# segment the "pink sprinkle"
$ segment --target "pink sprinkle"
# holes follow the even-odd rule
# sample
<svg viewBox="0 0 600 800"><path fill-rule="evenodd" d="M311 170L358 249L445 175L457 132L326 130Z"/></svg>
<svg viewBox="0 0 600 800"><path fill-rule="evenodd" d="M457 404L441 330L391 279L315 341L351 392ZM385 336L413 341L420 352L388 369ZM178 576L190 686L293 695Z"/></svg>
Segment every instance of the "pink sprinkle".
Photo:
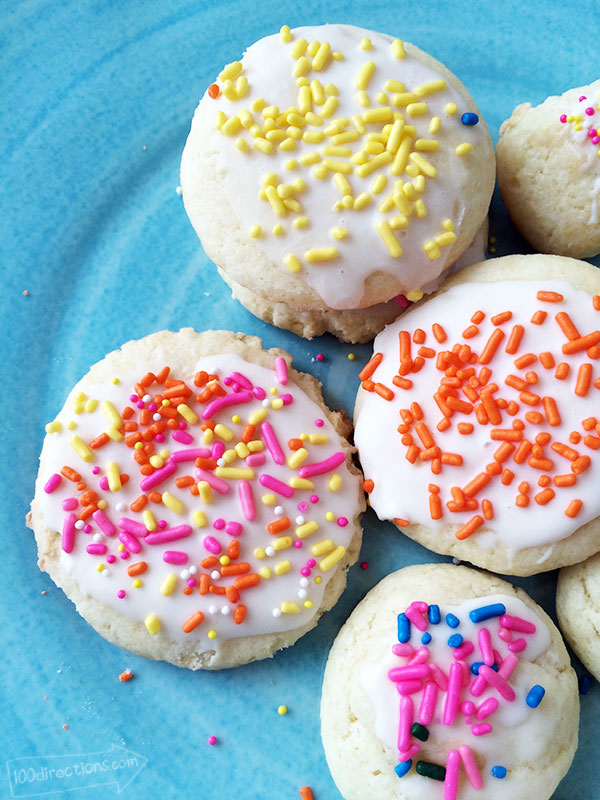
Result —
<svg viewBox="0 0 600 800"><path fill-rule="evenodd" d="M527 647L527 643L525 639L521 638L514 641L508 645L508 649L513 653L517 653L522 651Z"/></svg>
<svg viewBox="0 0 600 800"><path fill-rule="evenodd" d="M456 800L458 791L458 784L460 764L460 758L459 751L455 750L450 750L447 757L445 778L444 781L444 800Z"/></svg>
<svg viewBox="0 0 600 800"><path fill-rule="evenodd" d="M262 473L259 478L259 482L264 486L281 495L287 498L291 498L294 493L294 489L281 481L267 474ZM302 468L299 474L300 477L305 477L302 473Z"/></svg>
<svg viewBox="0 0 600 800"><path fill-rule="evenodd" d="M217 739L216 736L212 735L208 737L208 744L212 746L216 744L217 743Z"/></svg>
<svg viewBox="0 0 600 800"><path fill-rule="evenodd" d="M152 532L146 536L145 540L147 544L153 545L158 544L162 544L188 537L192 532L191 526L185 525L181 525L171 528L166 528L160 531Z"/></svg>
<svg viewBox="0 0 600 800"><path fill-rule="evenodd" d="M428 622L424 619L423 612L417 609L416 604L412 603L407 609L405 613L408 618L413 625L420 631L426 631L428 626Z"/></svg>
<svg viewBox="0 0 600 800"><path fill-rule="evenodd" d="M275 360L275 374L277 382L283 385L287 385L288 381L288 368L287 363L284 358L278 356Z"/></svg>
<svg viewBox="0 0 600 800"><path fill-rule="evenodd" d="M310 498L310 502L313 504L315 504L319 502L319 496L315 495L312 495Z"/></svg>
<svg viewBox="0 0 600 800"><path fill-rule="evenodd" d="M231 406L248 403L252 400L252 392L246 390L244 391L231 393L221 397L219 397L209 403L204 409L201 415L203 419L209 419L220 411Z"/></svg>
<svg viewBox="0 0 600 800"><path fill-rule="evenodd" d="M430 668L425 664L417 664L413 665L393 668L388 671L388 679L394 682L416 679L430 678Z"/></svg>
<svg viewBox="0 0 600 800"><path fill-rule="evenodd" d="M62 533L62 541L61 543L63 551L67 553L71 553L74 547L76 529L75 526L77 519L75 514L71 512L65 516Z"/></svg>
<svg viewBox="0 0 600 800"><path fill-rule="evenodd" d="M109 554L106 559L109 564L113 564L116 560L116 559L115 555L111 554Z"/></svg>
<svg viewBox="0 0 600 800"><path fill-rule="evenodd" d="M323 353L317 353L316 358L316 360L320 362L324 361L324 359L325 357Z"/></svg>
<svg viewBox="0 0 600 800"><path fill-rule="evenodd" d="M497 698L491 697L481 703L476 712L477 720L482 720L497 710L499 704Z"/></svg>
<svg viewBox="0 0 600 800"><path fill-rule="evenodd" d="M593 137L597 135L597 130L594 128L590 128L588 132L588 137Z"/></svg>
<svg viewBox="0 0 600 800"><path fill-rule="evenodd" d="M244 517L249 521L253 521L256 517L256 510L252 487L251 483L246 480L240 480L238 483L238 493ZM241 524L240 526L240 534L241 532Z"/></svg>
<svg viewBox="0 0 600 800"><path fill-rule="evenodd" d="M156 412L157 410L157 405L153 402L148 405L148 410L152 412Z"/></svg>
<svg viewBox="0 0 600 800"><path fill-rule="evenodd" d="M62 482L62 476L55 473L49 478L44 487L44 491L48 494L50 494L54 492Z"/></svg>
<svg viewBox="0 0 600 800"><path fill-rule="evenodd" d="M167 522L164 520L159 520L158 523L158 527L161 529L163 529L167 527Z"/></svg>
<svg viewBox="0 0 600 800"><path fill-rule="evenodd" d="M346 527L348 524L348 519L344 517L338 517L337 522L338 526L342 527Z"/></svg>
<svg viewBox="0 0 600 800"><path fill-rule="evenodd" d="M118 524L119 528L140 537L144 537L148 535L148 531L144 525L134 520L127 518L122 518L118 520Z"/></svg>
<svg viewBox="0 0 600 800"><path fill-rule="evenodd" d="M593 107L587 107L585 110L585 114L589 116L592 116L595 112Z"/></svg>
<svg viewBox="0 0 600 800"><path fill-rule="evenodd" d="M106 545L102 543L98 542L96 543L92 542L86 546L86 553L93 555L103 555L106 553L107 549Z"/></svg>
<svg viewBox="0 0 600 800"><path fill-rule="evenodd" d="M480 789L483 787L483 782L473 753L471 749L468 745L464 744L459 746L459 752L462 759L466 774L473 788Z"/></svg>
<svg viewBox="0 0 600 800"><path fill-rule="evenodd" d="M237 537L241 535L243 531L243 526L239 522L233 521L229 521L225 526L226 533L234 537Z"/></svg>
<svg viewBox="0 0 600 800"><path fill-rule="evenodd" d="M487 723L483 723L479 724L471 726L471 731L473 735L478 736L485 735L492 732L492 726Z"/></svg>
<svg viewBox="0 0 600 800"><path fill-rule="evenodd" d="M114 525L111 520L107 517L103 510L97 509L92 515L92 517L98 526L106 536L114 536L116 533L116 529Z"/></svg>
<svg viewBox="0 0 600 800"><path fill-rule="evenodd" d="M182 430L186 430L187 428L187 422L183 421L180 421L179 424L179 429Z"/></svg>
<svg viewBox="0 0 600 800"><path fill-rule="evenodd" d="M316 561L312 558L307 561L307 566L312 569L313 568L316 566Z"/></svg>
<svg viewBox="0 0 600 800"><path fill-rule="evenodd" d="M302 548L303 544L302 540L295 540L294 542L294 546L297 550L298 549Z"/></svg>
<svg viewBox="0 0 600 800"><path fill-rule="evenodd" d="M144 409L145 407L145 403L141 400L139 400L136 405L137 405L138 409Z"/></svg>
<svg viewBox="0 0 600 800"><path fill-rule="evenodd" d="M308 508L308 504L304 501L301 501L297 506L298 510L302 513L306 512Z"/></svg>
<svg viewBox="0 0 600 800"><path fill-rule="evenodd" d="M119 599L123 599L126 595L126 592L122 589L120 589L117 593L117 597L118 595Z"/></svg>
<svg viewBox="0 0 600 800"><path fill-rule="evenodd" d="M399 718L398 739L397 746L400 751L408 750L411 746L412 741L411 728L414 716L414 705L412 699L408 696L402 696L400 700L399 709Z"/></svg>
<svg viewBox="0 0 600 800"><path fill-rule="evenodd" d="M177 470L177 463L171 458L164 466L158 469L153 473L151 475L147 476L140 481L140 487L143 492L153 488L165 480Z"/></svg>
<svg viewBox="0 0 600 800"><path fill-rule="evenodd" d="M422 680L408 680L406 681L401 681L396 683L396 688L398 693L402 696L408 696L417 693L421 691L423 687Z"/></svg>
<svg viewBox="0 0 600 800"><path fill-rule="evenodd" d="M282 394L280 397L284 405L289 405L293 403L293 397L291 394L287 393L286 394Z"/></svg>
<svg viewBox="0 0 600 800"><path fill-rule="evenodd" d="M106 476L105 476L100 479L100 487L103 491L107 491L109 487L108 486L108 480Z"/></svg>
<svg viewBox="0 0 600 800"><path fill-rule="evenodd" d="M315 426L319 427L323 427L324 423L324 422L321 418L315 420Z"/></svg>
<svg viewBox="0 0 600 800"><path fill-rule="evenodd" d="M311 574L311 570L307 567L302 567L300 571L301 574L305 577L309 577Z"/></svg>
<svg viewBox="0 0 600 800"><path fill-rule="evenodd" d="M509 653L504 660L499 669L497 674L503 678L507 680L512 674L518 663L518 658L513 654Z"/></svg>
<svg viewBox="0 0 600 800"><path fill-rule="evenodd" d="M580 96L579 98L579 102L581 102L587 99L587 97L585 96Z"/></svg>
<svg viewBox="0 0 600 800"><path fill-rule="evenodd" d="M413 648L410 644L406 643L400 643L392 646L392 652L396 655L403 657L410 657L413 653Z"/></svg>
<svg viewBox="0 0 600 800"><path fill-rule="evenodd" d="M188 559L187 553L180 551L176 551L166 550L163 554L163 561L167 563L178 565L182 565L187 563Z"/></svg>
<svg viewBox="0 0 600 800"><path fill-rule="evenodd" d="M225 522L226 521L221 518L219 518L214 521L213 526L215 530L222 530L225 526Z"/></svg>
<svg viewBox="0 0 600 800"><path fill-rule="evenodd" d="M442 691L446 691L448 686L448 679L446 675L440 667L439 668L434 662L430 667L433 678L436 684Z"/></svg>
<svg viewBox="0 0 600 800"><path fill-rule="evenodd" d="M93 529L91 525L86 523L83 528L83 531L87 534L91 533Z"/></svg>
<svg viewBox="0 0 600 800"><path fill-rule="evenodd" d="M193 438L190 434L185 431L181 430L177 430L172 433L172 438L176 441L183 444L190 444L193 442Z"/></svg>
<svg viewBox="0 0 600 800"><path fill-rule="evenodd" d="M455 660L461 660L466 658L474 652L474 646L470 641L466 641L459 647L454 649L453 656Z"/></svg>
<svg viewBox="0 0 600 800"><path fill-rule="evenodd" d="M508 642L512 641L512 635L511 631L506 628L502 627L499 628L498 634L499 638L503 640L504 642Z"/></svg>
<svg viewBox="0 0 600 800"><path fill-rule="evenodd" d="M92 468L92 472L95 476L96 475L100 472L100 467L96 465Z"/></svg>
<svg viewBox="0 0 600 800"><path fill-rule="evenodd" d="M408 661L409 665L419 664L423 664L427 662L430 654L429 649L425 646L420 646L413 654L409 662Z"/></svg>
<svg viewBox="0 0 600 800"><path fill-rule="evenodd" d="M155 441L159 443L163 443L165 441L165 437L162 433L158 433L155 437Z"/></svg>
<svg viewBox="0 0 600 800"><path fill-rule="evenodd" d="M254 453L246 457L245 462L248 467L255 467L262 466L266 461L266 456L262 453Z"/></svg>
<svg viewBox="0 0 600 800"><path fill-rule="evenodd" d="M187 581L187 586L191 588L194 588L196 585L196 580L194 577L190 577Z"/></svg>
<svg viewBox="0 0 600 800"><path fill-rule="evenodd" d="M224 453L226 448L224 443L218 441L213 444L211 450L210 457L216 460L220 458Z"/></svg>
<svg viewBox="0 0 600 800"><path fill-rule="evenodd" d="M494 659L490 631L486 628L481 628L478 633L478 642L484 664L491 667L494 663Z"/></svg>
<svg viewBox="0 0 600 800"><path fill-rule="evenodd" d="M263 422L260 427L261 433L264 441L274 462L279 465L285 464L285 457L271 424L267 422Z"/></svg>
<svg viewBox="0 0 600 800"><path fill-rule="evenodd" d="M139 397L135 394L131 394L129 398L130 402L134 403L138 401Z"/></svg>
<svg viewBox="0 0 600 800"><path fill-rule="evenodd" d="M299 478L308 478L329 472L333 470L345 461L346 457L345 453L340 451L340 452L334 454L324 461L313 463L301 468L299 471Z"/></svg>
<svg viewBox="0 0 600 800"><path fill-rule="evenodd" d="M230 485L225 481L223 479L219 478L210 471L202 469L198 469L196 472L197 481L206 481L210 487L220 494L224 495L229 493L231 489Z"/></svg>
<svg viewBox="0 0 600 800"><path fill-rule="evenodd" d="M461 703L460 709L464 716L472 716L475 712L476 709L474 703L470 701L465 701Z"/></svg>
<svg viewBox="0 0 600 800"><path fill-rule="evenodd" d="M451 726L455 720L459 707L463 673L461 665L455 662L450 665L447 693L444 707L443 718L443 724L447 726ZM480 667L480 671L486 667Z"/></svg>
<svg viewBox="0 0 600 800"><path fill-rule="evenodd" d="M482 665L479 670L478 679L483 679L499 692L504 699L510 702L514 701L516 696L514 691L505 678L500 673L495 671L486 665Z"/></svg>
<svg viewBox="0 0 600 800"><path fill-rule="evenodd" d="M420 748L418 743L414 743L409 749L405 751L399 751L398 757L399 761L406 761L414 757L418 753Z"/></svg>
<svg viewBox="0 0 600 800"><path fill-rule="evenodd" d="M128 551L130 551L136 555L141 549L141 545L138 539L131 533L126 530L122 530L119 534L119 540L124 544ZM121 553L121 557L125 556Z"/></svg>
<svg viewBox="0 0 600 800"><path fill-rule="evenodd" d="M240 373L236 371L231 373L231 378L235 380L241 387L248 390L252 390L253 386L250 380Z"/></svg>
<svg viewBox="0 0 600 800"><path fill-rule="evenodd" d="M521 633L533 634L536 630L536 625L522 618L508 615L502 615L499 620L500 625L514 631Z"/></svg>
<svg viewBox="0 0 600 800"><path fill-rule="evenodd" d="M266 393L262 387L255 387L252 389L252 393L256 399L261 400L262 400L266 397Z"/></svg>
<svg viewBox="0 0 600 800"><path fill-rule="evenodd" d="M561 124L562 123L566 123L567 119L567 115L566 114L562 114L560 117Z"/></svg>
<svg viewBox="0 0 600 800"><path fill-rule="evenodd" d="M130 555L128 551L126 550L122 552L121 552L119 557L123 560L125 560L129 559Z"/></svg>
<svg viewBox="0 0 600 800"><path fill-rule="evenodd" d="M600 136L596 135L591 140L594 145L598 144L600 141Z"/></svg>
<svg viewBox="0 0 600 800"><path fill-rule="evenodd" d="M206 536L203 541L203 545L207 550L217 556L222 550L220 543L214 537L210 536Z"/></svg>
<svg viewBox="0 0 600 800"><path fill-rule="evenodd" d="M430 724L434 717L438 693L438 686L432 681L426 681L418 713L419 722L424 725Z"/></svg>
<svg viewBox="0 0 600 800"><path fill-rule="evenodd" d="M207 458L211 456L211 452L206 448L190 448L192 449L174 451L171 455L169 461L176 463L194 461L197 458ZM212 457L215 458L214 454Z"/></svg>
<svg viewBox="0 0 600 800"><path fill-rule="evenodd" d="M75 498L67 498L63 500L61 506L64 511L71 511L77 508L79 504L78 500Z"/></svg>

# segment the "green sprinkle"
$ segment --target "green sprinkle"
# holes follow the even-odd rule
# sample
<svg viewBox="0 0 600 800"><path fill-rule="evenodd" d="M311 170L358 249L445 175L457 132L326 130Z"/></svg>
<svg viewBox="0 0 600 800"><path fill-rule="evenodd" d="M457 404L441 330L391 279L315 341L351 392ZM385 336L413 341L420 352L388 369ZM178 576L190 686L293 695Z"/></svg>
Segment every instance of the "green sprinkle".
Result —
<svg viewBox="0 0 600 800"><path fill-rule="evenodd" d="M444 766L429 762L423 761L417 761L416 768L417 773L425 777L431 778L440 781L445 781L446 769Z"/></svg>
<svg viewBox="0 0 600 800"><path fill-rule="evenodd" d="M427 741L430 735L428 729L422 725L418 723L414 723L411 728L411 734L416 738L422 741Z"/></svg>

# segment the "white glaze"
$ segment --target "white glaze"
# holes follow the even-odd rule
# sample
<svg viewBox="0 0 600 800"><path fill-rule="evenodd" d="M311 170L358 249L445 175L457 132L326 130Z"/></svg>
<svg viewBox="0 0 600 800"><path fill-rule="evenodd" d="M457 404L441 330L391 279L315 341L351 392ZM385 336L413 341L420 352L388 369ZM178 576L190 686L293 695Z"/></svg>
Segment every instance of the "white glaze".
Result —
<svg viewBox="0 0 600 800"><path fill-rule="evenodd" d="M396 397L389 403L373 393L363 393L363 404L356 425L355 437L365 475L376 483L369 501L380 519L402 518L436 531L449 524L461 526L481 510L450 513L445 505L452 486L464 486L493 460L493 454L501 442L489 439L492 427L509 428L517 417L525 422L524 438L533 439L538 432L549 431L554 440L569 444L569 433L575 430L585 435L580 421L598 414L599 391L592 385L586 398L573 394L579 366L587 361L594 365L593 381L600 373L597 361L590 361L585 351L565 357L560 349L567 340L553 317L559 310L568 312L583 335L599 328L600 316L593 308L591 296L562 281L503 281L499 282L460 284L403 315L401 319L386 328L374 341L374 351L385 355L372 379L393 389ZM475 352L480 352L494 328L489 317L507 310L514 312L511 320L500 327L507 333L490 366L493 371L491 381L500 387L495 396L519 402L519 392L503 383L510 373L523 377L529 369L538 372L539 384L530 387L535 394L555 396L562 419L560 426L532 425L524 420L526 410L544 411L541 405L531 407L523 404L516 418L503 412L501 425L479 425L473 415L454 414L450 429L442 433L435 428L442 415L432 397L443 374L435 368L435 358L427 359L421 372L407 376L414 382L412 390L397 389L391 381L399 366L398 331L422 328L427 334L426 346L450 350L455 343L466 341ZM569 536L574 530L600 514L600 497L597 490L599 469L597 452L580 443L572 447L592 459L592 466L579 476L575 486L556 489L556 497L545 506L535 503L532 496L541 490L536 483L541 474L555 475L569 473L571 463L545 446L546 455L555 465L547 474L510 459L503 464L516 474L511 486L503 486L497 476L475 498L489 498L493 504L495 516L474 534L478 545L492 549L500 543L512 553L531 546L550 545ZM443 451L462 454L465 463L459 467L444 466L440 475L432 475L429 462L410 464L405 457L406 450L396 429L400 421L399 408L408 408L414 400L422 406L426 423ZM567 381L554 379L555 368L545 369L538 363L518 371L513 360L525 353L551 351L557 364L565 360L572 366ZM440 520L431 520L427 487L430 482L439 484L444 513ZM514 324L522 324L526 330L517 354L508 356L504 349ZM468 340L461 336L475 310L487 313L477 336ZM527 508L516 507L515 500L522 479L531 482L531 502ZM535 298L539 290L560 292L565 298L563 303L541 302ZM583 499L583 509L574 520L563 514L571 499ZM432 323L442 323L448 337L442 346L437 344L431 333ZM543 325L528 324L535 310L543 309L548 313ZM460 421L474 423L473 434L459 435L455 424ZM412 344L413 358L419 345Z"/></svg>
<svg viewBox="0 0 600 800"><path fill-rule="evenodd" d="M422 154L434 165L449 157L452 167L451 172L440 172L436 178L428 181L423 198L429 211L426 218L416 221L413 214L405 231L395 231L404 251L400 258L391 258L375 227L376 222L398 215L397 209L383 216L376 210L384 198L390 195L394 179L410 180L409 175L390 176L387 167L364 178L348 174L355 196L369 189L376 174L388 174L388 187L361 211L333 211L333 205L342 197L331 176L321 181L312 176L312 166L301 166L290 172L285 167L286 160L320 150L324 144L308 144L299 139L296 150L265 155L253 149L246 155L235 147L237 136L253 141L246 131L231 138L214 129L215 112L222 109L229 117L252 105L253 99L261 98L283 110L298 104L298 88L293 72L295 61L289 54L296 39L330 41L332 49L344 53L343 61L330 60L324 71L307 73L308 79L318 78L324 85L331 82L339 88L339 106L323 128L334 119L353 116L366 110L357 103L354 83L361 65L372 60L378 67L367 89L373 107L379 107L374 98L389 78L403 81L407 92L418 85L437 79L440 74L409 56L399 61L393 56L389 37L349 26L331 25L293 29L294 42L284 44L278 34L262 39L247 49L242 62L251 89L244 99L229 101L222 95L215 100L205 95L197 110L194 125L201 125L207 153L216 153L219 176L223 181L229 202L246 230L257 223L264 230L261 238L251 240L288 275L283 258L293 252L302 262L301 277L319 294L331 309L358 308L366 277L379 269L397 275L407 291L428 288L446 267L449 247L441 247L442 256L431 262L423 250L423 244L443 232L442 219L452 219L457 233L465 210L465 158L454 154L455 141L447 155L449 131L475 146L487 146L488 134L483 125L467 126L460 124L461 113L477 110L466 103L452 86L427 98L429 111L424 117L406 117L406 123L416 126L419 138L439 138L440 151ZM297 196L311 225L298 230L291 225L293 213L280 220L267 202L256 200L264 173L275 172L286 183L303 177L308 189ZM307 249L328 246L337 246L339 257L333 261L312 265L301 258ZM333 226L347 227L351 234L340 242L329 234ZM440 116L443 128L434 136L428 132L430 117ZM370 37L373 49L361 51L359 44L364 35ZM448 102L456 102L459 111L451 116L443 110ZM271 234L274 223L284 224L285 236ZM361 150L361 141L350 144L354 152Z"/></svg>
<svg viewBox="0 0 600 800"><path fill-rule="evenodd" d="M342 486L335 494L326 487L332 472L314 478L314 490L296 490L292 499L278 496L276 506L263 505L261 496L271 491L257 483L263 471L285 482L299 473L285 465L277 466L265 447L266 463L256 469L252 486L256 510L255 522L245 520L238 496L238 480L229 480L231 491L226 496L213 491L214 503L206 506L186 489L176 489L175 478L197 472L193 462L181 463L176 473L155 488L162 493L167 490L184 502L185 512L178 515L161 504L147 503L157 522L163 518L171 526L187 524L194 528L190 537L162 545L143 545L141 552L109 565L105 556L88 555L85 549L99 529L92 519L93 533L78 532L72 554L61 551L61 562L77 581L83 591L105 605L139 621L154 613L162 623L160 637L182 641L194 639L207 649L217 649L221 641L235 637L292 630L307 623L318 611L326 585L336 568L323 573L316 563L303 596L300 569L311 556L310 547L325 538L347 547L355 530L353 519L358 510L359 476L350 473L345 462L334 470L342 477ZM109 502L105 512L115 525L122 516L142 523L142 513L132 513L127 506L141 494L139 469L133 458L134 451L122 443L112 442L95 451L95 463L86 464L76 455L68 442L74 433L87 442L107 428L107 422L99 406L93 413L74 414L70 405L81 390L91 399L110 400L119 411L128 404L134 385L148 370L157 373L167 362L158 348L143 362L117 374L122 383L91 385L85 378L76 385L57 418L63 425L62 432L46 435L36 496L47 528L61 531L65 513L60 506L63 500L77 495L74 484L65 479L53 494L46 494L41 487L65 464L72 466L99 495ZM189 375L173 372L171 377L183 380L192 388L195 371L217 372L221 379L236 370L266 391L268 399L288 393L294 397L293 403L277 411L269 410L267 420L273 428L286 458L292 453L287 446L288 439L304 433L326 433L330 440L325 444L305 444L310 453L304 465L326 459L340 449L340 438L320 407L290 380L286 387L278 384L272 371L231 354L201 359ZM182 593L186 581L178 576L175 592L165 597L159 591L165 576L195 566L201 574L200 560L211 555L202 544L207 535L219 540L225 554L231 537L211 525L217 517L242 523L239 562L250 562L252 572L288 559L293 565L288 573L262 581L259 585L241 592L240 602L249 608L244 623L236 626L231 616L235 607L226 597L212 594L200 595L197 587L187 596ZM300 501L307 501L306 521L317 520L320 529L303 540L303 548L289 547L263 559L254 558L254 548L270 546L280 536L294 536ZM212 416L237 434L226 447L235 445L251 413L264 406L256 399L249 403L224 409ZM108 461L115 461L131 478L120 492L101 491L98 487ZM200 422L187 428L195 440L187 445L171 440L156 445L157 452L164 447L171 451L207 446L201 444ZM141 560L148 562L148 570L139 576L144 586L134 589L126 567ZM292 524L286 532L272 536L265 527L279 516L288 516ZM164 550L186 551L191 558L181 567L163 561ZM181 631L182 623L199 609L205 616L204 622L188 635ZM272 616L283 600L299 604L301 613ZM205 528L194 527L192 512L203 509L209 521ZM326 510L350 520L347 528L325 520ZM100 540L117 556L118 538L101 535ZM66 430L65 425L74 418L78 427L73 431ZM200 415L203 405L190 401L190 406ZM214 583L226 586L234 581L225 577ZM127 591L126 599L118 599L117 592L121 588ZM315 604L311 609L302 607L306 597ZM219 635L211 640L206 635L212 627ZM100 562L108 566L102 574L96 570ZM231 416L238 413L242 422L232 423ZM246 467L240 459L227 466ZM102 467L98 476L91 473L94 465ZM313 493L320 497L319 503L310 504ZM315 419L324 419L323 427L315 427ZM161 388L154 384L149 391L153 395ZM125 510L116 510L116 503L125 503ZM269 394L270 387L277 387L278 395ZM231 609L227 617L220 611L224 607ZM209 606L215 606L218 612L210 614ZM254 439L261 439L258 425Z"/></svg>

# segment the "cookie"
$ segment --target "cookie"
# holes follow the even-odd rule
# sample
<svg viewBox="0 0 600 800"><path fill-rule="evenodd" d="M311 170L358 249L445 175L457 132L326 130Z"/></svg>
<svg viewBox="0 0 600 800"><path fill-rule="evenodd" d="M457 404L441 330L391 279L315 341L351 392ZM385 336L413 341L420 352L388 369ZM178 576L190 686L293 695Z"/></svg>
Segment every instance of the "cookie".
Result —
<svg viewBox="0 0 600 800"><path fill-rule="evenodd" d="M581 258L590 257L600 253L600 132L600 79L587 86L570 89L560 96L551 96L535 108L529 103L520 104L502 125L496 151L498 184L512 221L534 249L542 252Z"/></svg>
<svg viewBox="0 0 600 800"><path fill-rule="evenodd" d="M411 301L434 289L445 270L453 264L471 243L486 216L494 181L495 164L489 132L467 90L449 70L422 50L386 35L344 25L287 29L260 40L248 49L241 60L227 65L199 102L182 158L181 185L185 208L209 258L213 259L242 302L254 313L293 329L325 328L343 337L345 331L327 311L343 312L370 308L404 294ZM287 314L269 311L275 304L289 307Z"/></svg>
<svg viewBox="0 0 600 800"><path fill-rule="evenodd" d="M406 567L384 578L358 605L334 641L325 670L321 706L322 739L331 774L345 800L384 798L391 800L505 800L547 800L569 768L577 746L579 711L577 680L560 634L550 618L525 592L496 577L464 567L432 564Z"/></svg>
<svg viewBox="0 0 600 800"><path fill-rule="evenodd" d="M563 569L559 572L556 600L556 609L560 627L566 640L589 671L600 681L600 553L583 562Z"/></svg>
<svg viewBox="0 0 600 800"><path fill-rule="evenodd" d="M75 604L80 614L107 640L138 654L193 669L230 667L266 657L291 644L316 625L322 613L332 607L345 587L347 567L357 560L361 538L359 518L364 506L360 473L353 463L353 449L346 440L352 428L344 412L331 412L324 403L318 381L291 368L291 356L283 350L262 350L260 339L227 332L184 329L177 333L165 331L128 343L102 360L74 387L56 419L47 425L30 521L38 544L39 564Z"/></svg>
<svg viewBox="0 0 600 800"><path fill-rule="evenodd" d="M370 494L370 503L380 519L393 520L404 533L434 551L448 554L498 572L523 576L582 561L600 549L600 497L598 493L600 433L600 272L589 264L557 256L523 255L499 258L468 267L451 277L434 297L416 305L374 339L374 356L360 373L362 383L357 396L355 440Z"/></svg>

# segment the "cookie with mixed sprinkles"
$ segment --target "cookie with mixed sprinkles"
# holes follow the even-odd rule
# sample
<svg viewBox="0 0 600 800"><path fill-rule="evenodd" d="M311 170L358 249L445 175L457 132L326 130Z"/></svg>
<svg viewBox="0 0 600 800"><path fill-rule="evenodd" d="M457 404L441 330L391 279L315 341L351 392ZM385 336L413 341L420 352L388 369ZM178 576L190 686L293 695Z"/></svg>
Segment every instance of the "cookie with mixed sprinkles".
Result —
<svg viewBox="0 0 600 800"><path fill-rule="evenodd" d="M329 768L344 800L378 797L401 800L548 800L570 766L577 746L579 706L576 676L560 634L548 615L522 590L496 577L464 567L442 564L408 566L384 578L358 605L338 635L331 650L325 671L321 707L322 737Z"/></svg>
<svg viewBox="0 0 600 800"><path fill-rule="evenodd" d="M283 350L262 350L260 339L227 332L182 330L177 333L165 331L128 343L102 360L73 388L61 412L47 425L30 521L38 543L39 564L75 604L80 614L106 639L138 654L194 669L230 667L269 656L292 643L317 624L322 613L332 607L345 587L347 567L357 560L362 535L359 519L365 505L360 476L348 439L352 427L345 413L330 411L324 403L318 381L291 368L292 357Z"/></svg>
<svg viewBox="0 0 600 800"><path fill-rule="evenodd" d="M600 496L597 491L600 463L600 272L590 264L557 256L523 255L499 258L467 268L449 279L435 296L416 305L374 339L374 355L359 373L355 436L371 504L380 519L392 520L404 533L434 551L449 554L497 572L524 576L579 562L600 550Z"/></svg>
<svg viewBox="0 0 600 800"><path fill-rule="evenodd" d="M291 29L287 27L249 47L241 60L229 63L207 90L195 114L182 159L181 186L186 209L206 251L242 303L264 319L309 337L328 329L344 341L367 340L408 305L434 289L443 274L469 246L486 217L494 181L495 164L488 130L466 88L447 68L420 49L397 38L343 24Z"/></svg>
<svg viewBox="0 0 600 800"><path fill-rule="evenodd" d="M559 96L552 96L533 108L530 103L519 104L501 127L496 151L498 180L502 195L513 222L533 248L541 252L583 258L591 257L600 253L600 79L588 85L571 89Z"/></svg>

